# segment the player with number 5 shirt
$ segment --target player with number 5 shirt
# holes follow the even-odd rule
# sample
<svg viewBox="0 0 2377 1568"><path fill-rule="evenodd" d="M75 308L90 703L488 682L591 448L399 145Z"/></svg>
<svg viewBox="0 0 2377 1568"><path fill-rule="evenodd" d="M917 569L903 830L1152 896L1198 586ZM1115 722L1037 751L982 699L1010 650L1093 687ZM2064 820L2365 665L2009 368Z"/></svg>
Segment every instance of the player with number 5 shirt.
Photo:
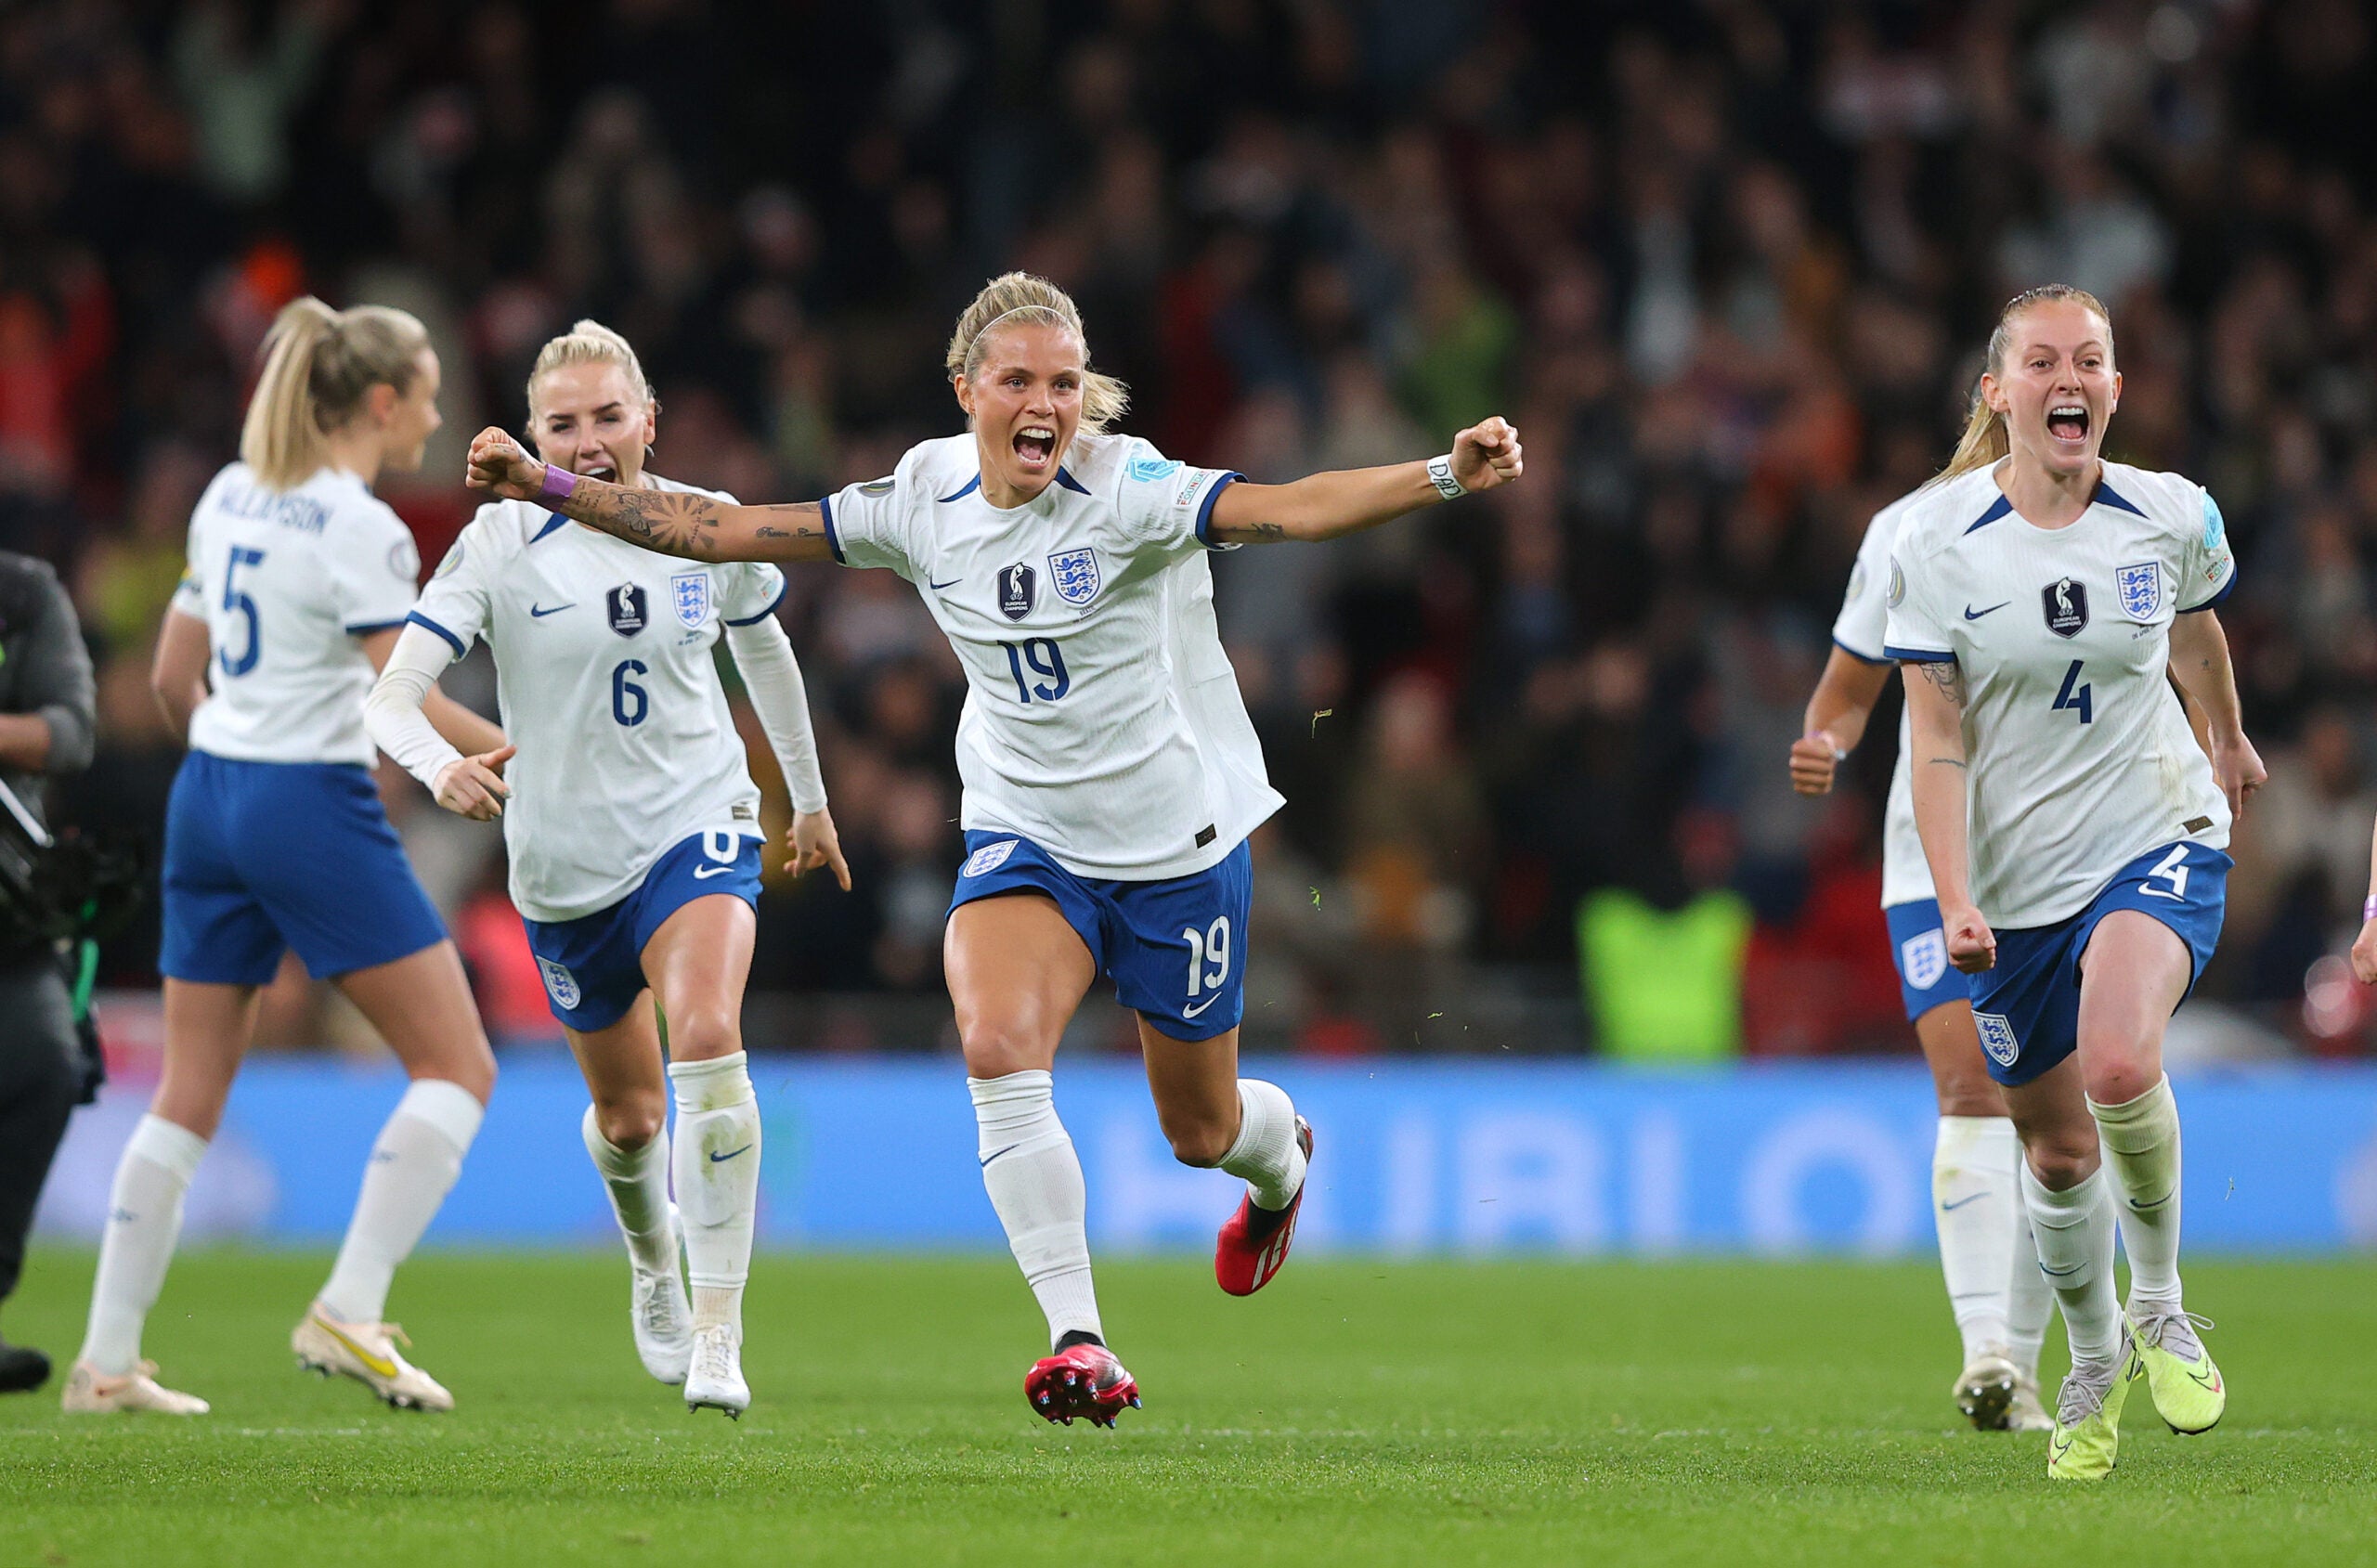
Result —
<svg viewBox="0 0 2377 1568"><path fill-rule="evenodd" d="M522 914L546 991L591 1088L583 1140L607 1187L631 1261L631 1328L641 1359L657 1380L682 1386L687 1405L740 1416L751 1397L741 1369L741 1311L756 1215L761 1124L740 1034L741 1002L752 953L761 847L760 801L712 656L722 639L732 654L792 795L794 874L825 864L850 886L825 797L800 671L773 612L785 590L781 573L766 564L673 564L538 507L501 499L480 510L432 577L367 707L373 738L454 811L504 820L513 901ZM701 495L644 470L660 411L631 346L597 322L582 321L541 349L527 386L531 437L556 469L610 479L636 493ZM476 639L494 653L501 711L519 753L501 780L441 742L419 708L431 680ZM671 1087L678 1115L673 1145L667 1121Z"/></svg>
<svg viewBox="0 0 2377 1568"><path fill-rule="evenodd" d="M2099 452L2121 391L2108 312L2092 295L2059 285L2019 295L2001 315L1965 439L1947 470L1908 507L1891 553L1886 652L1906 668L1914 807L1953 964L1969 975L1973 1024L2025 1147L2023 1185L2040 1263L2060 1300L2072 1354L2050 1444L2050 1476L2096 1480L2112 1470L2126 1392L2142 1378L2164 1420L2178 1432L2208 1431L2225 1410L2225 1385L2180 1298L2180 1123L2161 1057L2164 1026L2209 960L2221 924L2231 819L2266 774L2243 731L2228 647L2214 608L2233 588L2234 566L2218 506L2190 480L2102 460ZM2125 1313L2113 1295L2116 1227L2132 1263ZM2204 713L2210 755L2196 740L2172 679Z"/></svg>
<svg viewBox="0 0 2377 1568"><path fill-rule="evenodd" d="M484 432L472 447L469 483L485 492L543 504L651 550L701 563L822 561L891 570L914 584L964 666L968 690L956 737L967 845L945 936L945 965L969 1077L985 1187L1047 1319L1052 1351L1025 1378L1028 1403L1047 1419L1107 1423L1138 1401L1137 1385L1107 1346L1091 1279L1081 1165L1054 1106L1050 1070L1061 1034L1096 974L1105 972L1135 1012L1158 1117L1178 1160L1240 1176L1248 1191L1216 1240L1217 1281L1233 1295L1261 1289L1285 1261L1303 1193L1312 1134L1280 1087L1237 1075L1251 870L1247 836L1279 806L1215 628L1208 552L1238 544L1332 538L1522 473L1518 434L1499 417L1460 433L1445 457L1266 486L1167 459L1146 441L1108 432L1125 404L1122 385L1089 369L1085 333L1073 302L1046 279L1011 273L989 282L958 319L944 362L969 432L913 447L890 474L812 503L760 507L590 483L530 460L501 431Z"/></svg>

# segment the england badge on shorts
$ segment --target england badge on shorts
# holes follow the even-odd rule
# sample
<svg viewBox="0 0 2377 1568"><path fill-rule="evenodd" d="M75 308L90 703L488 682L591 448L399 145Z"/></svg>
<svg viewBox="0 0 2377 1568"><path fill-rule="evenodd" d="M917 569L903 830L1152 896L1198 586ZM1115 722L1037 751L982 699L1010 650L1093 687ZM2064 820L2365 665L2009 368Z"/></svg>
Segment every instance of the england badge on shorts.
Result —
<svg viewBox="0 0 2377 1568"><path fill-rule="evenodd" d="M2159 562L2120 566L2115 573L2117 593L2123 613L2133 621L2147 622L2152 620L2163 605L2163 575Z"/></svg>
<svg viewBox="0 0 2377 1568"><path fill-rule="evenodd" d="M565 1011L575 1010L583 999L580 989L568 968L551 960L539 957L538 961L541 978L554 1004Z"/></svg>
<svg viewBox="0 0 2377 1568"><path fill-rule="evenodd" d="M1908 988L1917 991L1929 991L1946 972L1948 962L1942 929L1935 928L1907 939L1900 946L1901 968Z"/></svg>
<svg viewBox="0 0 2377 1568"><path fill-rule="evenodd" d="M2010 1021L2006 1016L1976 1011L1972 1015L1981 1043L1989 1058L2002 1068L2010 1068L2020 1055L2020 1044Z"/></svg>
<svg viewBox="0 0 2377 1568"><path fill-rule="evenodd" d="M1096 596L1101 586L1101 575L1094 551L1088 547L1054 553L1047 558L1051 585L1060 600L1074 606L1085 605Z"/></svg>

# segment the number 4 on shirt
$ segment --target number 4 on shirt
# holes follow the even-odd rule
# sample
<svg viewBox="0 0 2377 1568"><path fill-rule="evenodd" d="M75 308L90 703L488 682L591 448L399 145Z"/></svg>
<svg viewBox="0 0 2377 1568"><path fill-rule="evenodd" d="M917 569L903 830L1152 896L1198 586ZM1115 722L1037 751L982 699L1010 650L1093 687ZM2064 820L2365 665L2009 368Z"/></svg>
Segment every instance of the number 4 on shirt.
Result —
<svg viewBox="0 0 2377 1568"><path fill-rule="evenodd" d="M2076 710L2080 723L2086 724L2092 722L2093 713L2091 686L2079 681L2085 661L2076 659L2071 664L2064 677L2059 690L2051 706L2051 711Z"/></svg>

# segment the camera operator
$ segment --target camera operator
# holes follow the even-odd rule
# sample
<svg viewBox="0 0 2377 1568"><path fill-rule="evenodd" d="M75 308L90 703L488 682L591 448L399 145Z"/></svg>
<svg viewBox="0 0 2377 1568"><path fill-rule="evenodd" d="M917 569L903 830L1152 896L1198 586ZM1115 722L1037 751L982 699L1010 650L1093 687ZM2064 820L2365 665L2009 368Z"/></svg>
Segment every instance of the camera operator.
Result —
<svg viewBox="0 0 2377 1568"><path fill-rule="evenodd" d="M34 937L15 921L0 916L0 1304L16 1288L37 1199L74 1105L86 1098L92 1082L78 1033L77 1010L58 941ZM95 677L72 604L51 566L32 557L0 551L0 779L35 820L42 819L44 781L83 771L93 758ZM0 1393L37 1389L49 1376L49 1361L40 1351L10 1345L0 1336Z"/></svg>

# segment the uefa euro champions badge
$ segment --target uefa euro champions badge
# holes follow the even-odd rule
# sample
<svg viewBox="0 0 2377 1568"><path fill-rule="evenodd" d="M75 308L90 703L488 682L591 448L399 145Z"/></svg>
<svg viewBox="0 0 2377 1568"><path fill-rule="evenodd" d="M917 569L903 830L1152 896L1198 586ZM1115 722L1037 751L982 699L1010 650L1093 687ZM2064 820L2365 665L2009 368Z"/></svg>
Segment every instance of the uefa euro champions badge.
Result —
<svg viewBox="0 0 2377 1568"><path fill-rule="evenodd" d="M676 616L681 624L689 628L698 628L706 623L710 610L710 579L707 571L673 575L670 580L671 598Z"/></svg>
<svg viewBox="0 0 2377 1568"><path fill-rule="evenodd" d="M1088 547L1051 554L1047 559L1053 590L1063 602L1077 606L1087 604L1098 593L1101 586L1100 571L1093 550Z"/></svg>
<svg viewBox="0 0 2377 1568"><path fill-rule="evenodd" d="M2088 625L2088 605L2085 586L2070 577L2064 577L2042 589L2043 613L2047 628L2058 636L2068 639L2075 637Z"/></svg>
<svg viewBox="0 0 2377 1568"><path fill-rule="evenodd" d="M1947 970L1948 961L1943 930L1935 928L1907 939L1900 947L1901 967L1908 988L1916 991L1928 991L1939 981Z"/></svg>
<svg viewBox="0 0 2377 1568"><path fill-rule="evenodd" d="M1985 1054L2000 1067L2012 1067L2020 1054L2020 1043L2008 1018L2004 1016L1975 1011L1972 1016Z"/></svg>
<svg viewBox="0 0 2377 1568"><path fill-rule="evenodd" d="M1013 838L983 846L969 856L961 870L961 876L968 878L983 875L996 869L1007 860L1020 841Z"/></svg>
<svg viewBox="0 0 2377 1568"><path fill-rule="evenodd" d="M997 577L998 605L1001 613L1011 621L1020 621L1032 612L1036 598L1036 571L1029 564L1016 564L1001 569Z"/></svg>
<svg viewBox="0 0 2377 1568"><path fill-rule="evenodd" d="M2152 620L2161 608L2163 600L2163 577L2159 562L2120 566L2115 573L2117 592L2124 614L2134 621L2145 622Z"/></svg>
<svg viewBox="0 0 2377 1568"><path fill-rule="evenodd" d="M1126 472L1131 480L1146 483L1159 482L1178 472L1182 466L1180 460L1148 458L1134 459L1128 465Z"/></svg>
<svg viewBox="0 0 2377 1568"><path fill-rule="evenodd" d="M621 584L607 591L605 597L606 614L611 629L622 637L634 637L645 629L648 619L646 592L643 587L631 584Z"/></svg>
<svg viewBox="0 0 2377 1568"><path fill-rule="evenodd" d="M565 1010L575 1010L583 999L578 985L567 968L550 960L539 957L538 961L539 971L545 986L554 1004Z"/></svg>

